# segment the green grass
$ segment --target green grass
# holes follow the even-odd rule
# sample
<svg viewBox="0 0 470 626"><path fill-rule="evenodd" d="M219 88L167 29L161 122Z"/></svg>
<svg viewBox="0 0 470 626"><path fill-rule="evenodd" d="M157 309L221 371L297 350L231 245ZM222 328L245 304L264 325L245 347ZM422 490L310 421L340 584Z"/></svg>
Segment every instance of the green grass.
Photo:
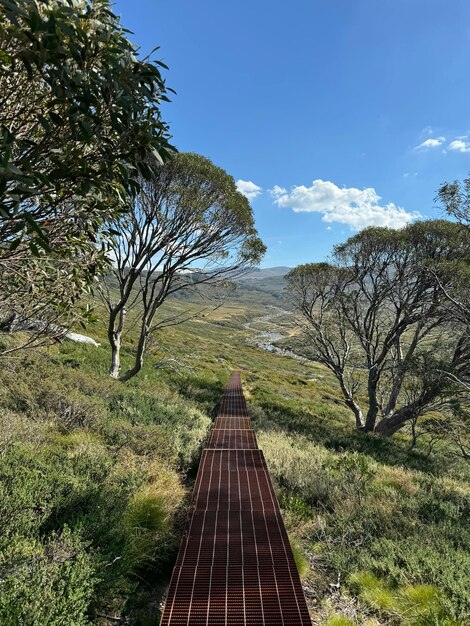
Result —
<svg viewBox="0 0 470 626"><path fill-rule="evenodd" d="M298 541L290 539L290 543L297 569L301 579L305 579L309 571L309 563L308 559L304 553L302 547Z"/></svg>
<svg viewBox="0 0 470 626"><path fill-rule="evenodd" d="M400 434L387 442L355 431L351 415L344 406L330 374L320 366L270 354L244 344L249 334L243 324L265 314L267 310L236 301L224 308L161 333L141 374L124 385L107 377L109 358L104 327L98 324L87 331L103 344L98 348L68 343L15 356L0 363L2 382L0 390L0 524L0 624L65 624L100 623L99 615L114 613L127 616L135 626L158 623L158 600L171 572L198 459L223 387L232 369L241 370L251 415L274 482L304 583L310 588L317 621L336 626L351 624L383 624L412 626L464 624L469 619L470 555L468 465L438 449L429 458L420 447L409 453L407 439ZM156 369L155 363L165 355L179 359L179 371ZM131 360L134 337L122 355L125 363ZM188 305L177 300L169 305L173 313Z"/></svg>

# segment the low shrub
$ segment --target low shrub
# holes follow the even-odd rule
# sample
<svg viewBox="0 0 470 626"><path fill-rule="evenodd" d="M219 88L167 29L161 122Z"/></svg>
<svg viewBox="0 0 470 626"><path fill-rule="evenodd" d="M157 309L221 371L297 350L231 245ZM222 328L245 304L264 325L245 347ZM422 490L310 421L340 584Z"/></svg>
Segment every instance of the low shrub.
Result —
<svg viewBox="0 0 470 626"><path fill-rule="evenodd" d="M308 441L304 438L287 435L279 431L259 431L257 435L258 443L266 458L271 476L275 481L281 490L299 497L310 506L320 503L327 507L330 500L332 485L331 479L325 468L329 458L327 452Z"/></svg>
<svg viewBox="0 0 470 626"><path fill-rule="evenodd" d="M4 544L0 549L0 623L7 625L23 624L57 626L88 626L90 622L87 616L88 607L92 601L96 585L99 581L100 562L80 536L80 533L72 531L65 525L60 533L52 533L42 542L15 535L11 537L7 548Z"/></svg>
<svg viewBox="0 0 470 626"><path fill-rule="evenodd" d="M309 571L310 567L308 559L305 554L301 545L296 539L290 538L290 543L292 551L298 572L301 578L302 579L306 577Z"/></svg>
<svg viewBox="0 0 470 626"><path fill-rule="evenodd" d="M0 525L2 529L0 540L0 614L5 624L87 624L87 615L91 605L106 605L135 586L142 569L162 567L169 555L167 544L173 545L171 518L181 505L184 493L177 474L156 461L150 462L123 448L117 457L103 442L98 435L81 430L66 434L54 433L39 447L26 444L10 446L0 458ZM30 616L37 614L35 622Z"/></svg>
<svg viewBox="0 0 470 626"><path fill-rule="evenodd" d="M356 626L354 621L353 621L346 617L336 614L327 618L326 622L326 626Z"/></svg>
<svg viewBox="0 0 470 626"><path fill-rule="evenodd" d="M416 585L392 586L383 579L379 578L369 571L354 573L349 580L351 588L358 596L360 600L368 606L376 610L386 619L398 619L403 626L449 626L458 624L447 611L443 599L442 594L436 586L430 585Z"/></svg>

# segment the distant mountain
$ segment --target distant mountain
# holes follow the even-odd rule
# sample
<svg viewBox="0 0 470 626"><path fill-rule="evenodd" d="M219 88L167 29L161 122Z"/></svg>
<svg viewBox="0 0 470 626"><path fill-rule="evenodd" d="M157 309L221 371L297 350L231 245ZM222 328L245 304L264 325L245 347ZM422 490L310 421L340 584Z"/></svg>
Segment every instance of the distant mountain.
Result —
<svg viewBox="0 0 470 626"><path fill-rule="evenodd" d="M256 268L244 275L238 278L237 281L246 281L263 280L269 278L283 278L292 268L285 266L275 266L277 267L265 268Z"/></svg>
<svg viewBox="0 0 470 626"><path fill-rule="evenodd" d="M284 292L286 284L284 277L292 268L285 266L277 266L268 268L257 268L233 280L237 285L237 289L231 298L234 301L242 302L246 304L284 306L283 302L285 298Z"/></svg>
<svg viewBox="0 0 470 626"><path fill-rule="evenodd" d="M222 294L227 302L242 304L249 306L280 306L285 307L285 291L286 283L284 276L289 272L291 268L284 266L278 266L269 268L258 268L254 269L248 273L233 279L236 288L232 293ZM177 300L199 301L200 296L209 295L211 287L202 286L198 288L198 295L192 290L183 290L174 296ZM192 273L195 278L197 271Z"/></svg>

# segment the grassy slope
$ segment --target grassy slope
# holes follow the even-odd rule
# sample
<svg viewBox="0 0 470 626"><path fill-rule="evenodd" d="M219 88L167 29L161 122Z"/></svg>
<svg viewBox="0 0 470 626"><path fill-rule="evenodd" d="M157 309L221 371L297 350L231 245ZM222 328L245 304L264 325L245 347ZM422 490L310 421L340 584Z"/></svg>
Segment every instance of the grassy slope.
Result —
<svg viewBox="0 0 470 626"><path fill-rule="evenodd" d="M108 379L104 328L98 326L89 332L104 344L101 348L68 344L9 359L2 367L0 458L1 476L0 521L6 532L0 540L0 624L88 624L90 619L107 623L100 615L131 614L135 624L158 624L158 596L171 569L198 456L224 382L232 369L241 369L255 427L277 488L316 621L338 626L350 623L417 624L465 623L469 609L468 473L464 465L439 453L428 459L418 450L410 455L403 437L383 442L353 431L352 418L343 406L331 377L323 368L267 353L243 344L249 333L243 327L244 322L266 313L265 305L257 310L253 293L236 303L181 326L165 329L142 374L125 385ZM154 361L164 355L177 357L182 366L179 371L155 369ZM170 306L175 310L184 305L178 301Z"/></svg>

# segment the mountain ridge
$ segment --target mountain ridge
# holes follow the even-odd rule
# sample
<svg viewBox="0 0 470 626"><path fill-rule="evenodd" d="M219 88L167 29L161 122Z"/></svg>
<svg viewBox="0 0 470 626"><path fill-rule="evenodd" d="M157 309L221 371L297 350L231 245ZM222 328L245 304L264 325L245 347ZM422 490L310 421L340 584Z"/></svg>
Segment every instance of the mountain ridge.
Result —
<svg viewBox="0 0 470 626"><path fill-rule="evenodd" d="M255 268L251 270L242 276L235 279L238 281L245 281L262 280L268 278L282 278L293 268L286 266L272 266L274 267L259 268Z"/></svg>

